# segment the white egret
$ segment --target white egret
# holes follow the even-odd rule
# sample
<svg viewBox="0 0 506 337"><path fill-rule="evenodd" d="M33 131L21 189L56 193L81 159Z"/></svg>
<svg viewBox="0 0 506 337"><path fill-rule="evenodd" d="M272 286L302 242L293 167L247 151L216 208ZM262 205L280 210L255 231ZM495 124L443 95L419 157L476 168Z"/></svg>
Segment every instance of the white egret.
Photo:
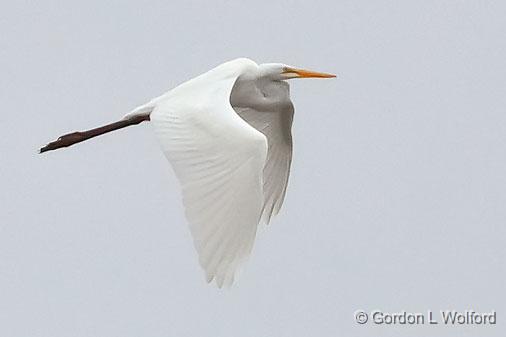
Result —
<svg viewBox="0 0 506 337"><path fill-rule="evenodd" d="M199 76L184 83L128 113L119 121L91 130L67 134L41 148L40 153L68 146L111 131L150 120L162 149L172 166L181 185L185 210L201 265L205 271L208 283L215 279L219 287L233 283L236 268L250 255L259 222L267 222L281 209L286 190L292 155L292 143L291 128L294 110L289 93L289 85L285 80L296 78L329 78L335 75L304 70L278 63L257 64L250 59L242 58L222 64Z"/></svg>

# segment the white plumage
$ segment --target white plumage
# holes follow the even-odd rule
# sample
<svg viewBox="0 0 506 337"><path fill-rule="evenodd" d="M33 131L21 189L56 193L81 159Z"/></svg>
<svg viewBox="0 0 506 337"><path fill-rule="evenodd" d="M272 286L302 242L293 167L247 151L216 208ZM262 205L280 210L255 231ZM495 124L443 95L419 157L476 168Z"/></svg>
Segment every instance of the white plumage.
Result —
<svg viewBox="0 0 506 337"><path fill-rule="evenodd" d="M280 211L286 191L292 155L291 128L294 110L289 94L289 85L285 80L299 77L334 77L333 75L307 71L276 63L258 65L249 59L241 58L223 64L187 82L135 109L118 122L121 126L107 127L63 136L43 148L42 152L69 145L118 128L150 119L162 149L172 166L181 185L185 210L201 265L205 270L208 283L214 279L219 287L232 284L238 266L248 257L252 249L258 225L262 220L267 223ZM84 139L75 140L76 134Z"/></svg>

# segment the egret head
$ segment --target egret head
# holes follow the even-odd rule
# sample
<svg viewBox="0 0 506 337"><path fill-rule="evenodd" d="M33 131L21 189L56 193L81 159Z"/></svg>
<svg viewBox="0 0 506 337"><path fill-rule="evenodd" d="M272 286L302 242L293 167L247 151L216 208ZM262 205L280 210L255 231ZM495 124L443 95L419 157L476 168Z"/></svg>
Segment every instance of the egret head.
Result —
<svg viewBox="0 0 506 337"><path fill-rule="evenodd" d="M286 80L296 78L333 78L337 75L312 71L298 68L284 64L280 63L265 63L260 65L259 66L259 77L264 77L268 78L272 80Z"/></svg>

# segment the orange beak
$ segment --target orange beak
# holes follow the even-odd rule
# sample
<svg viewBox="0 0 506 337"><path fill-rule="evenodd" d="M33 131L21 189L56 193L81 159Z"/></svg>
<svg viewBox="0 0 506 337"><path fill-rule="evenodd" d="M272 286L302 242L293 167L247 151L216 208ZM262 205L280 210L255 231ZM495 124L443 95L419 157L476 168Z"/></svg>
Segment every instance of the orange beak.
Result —
<svg viewBox="0 0 506 337"><path fill-rule="evenodd" d="M316 72L302 69L290 68L286 67L282 74L293 74L297 75L294 77L299 78L335 78L336 76L337 75L326 73Z"/></svg>

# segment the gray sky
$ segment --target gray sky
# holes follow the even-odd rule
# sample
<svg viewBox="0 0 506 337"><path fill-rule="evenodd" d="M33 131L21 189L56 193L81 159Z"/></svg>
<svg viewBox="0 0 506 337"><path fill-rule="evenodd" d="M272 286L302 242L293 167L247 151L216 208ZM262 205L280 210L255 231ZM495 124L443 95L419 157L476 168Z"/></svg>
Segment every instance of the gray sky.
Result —
<svg viewBox="0 0 506 337"><path fill-rule="evenodd" d="M2 104L0 155L0 335L16 337L119 336L428 336L504 336L506 309L505 287L506 259L506 5L500 1L332 1L308 2L160 1L142 2L108 1L65 2L61 1L4 1L0 6L0 100ZM36 154L37 148L65 132L93 127L117 119L137 105L222 62L242 55L258 62L279 62L338 74L338 80L292 80L292 95L296 108L294 130L295 154L286 202L280 216L258 235L252 257L231 291L219 290L205 283L183 215L178 184L148 124L123 130L74 147L42 156ZM497 311L497 326L402 326L358 325L352 316L356 309L417 312L451 310Z"/></svg>

